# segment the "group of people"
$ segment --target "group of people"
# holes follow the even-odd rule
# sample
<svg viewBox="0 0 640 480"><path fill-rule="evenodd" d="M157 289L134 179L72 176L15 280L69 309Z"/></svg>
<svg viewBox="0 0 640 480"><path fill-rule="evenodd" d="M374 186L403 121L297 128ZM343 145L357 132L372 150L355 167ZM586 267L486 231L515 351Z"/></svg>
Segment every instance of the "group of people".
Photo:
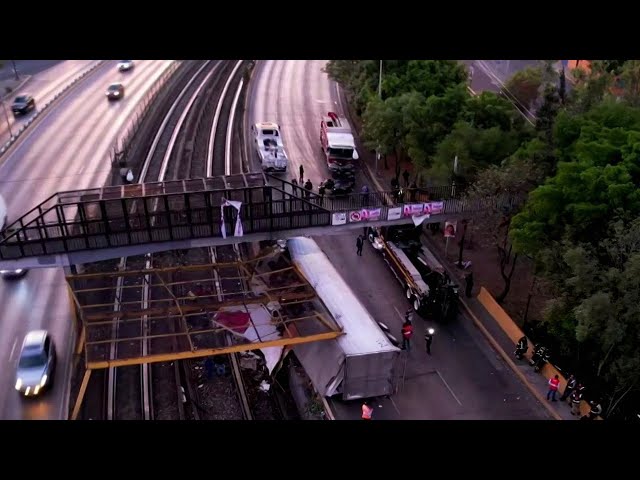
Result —
<svg viewBox="0 0 640 480"><path fill-rule="evenodd" d="M571 407L571 414L575 416L580 416L580 404L583 399L585 388L583 384L578 382L576 376L572 374L567 380L566 386L560 400L565 401L569 400ZM589 413L581 417L581 420L592 420L601 415L603 410L599 401L594 400L589 401L590 409ZM547 400L556 401L556 394L559 389L560 382L559 375L555 375L548 381L549 389L547 395Z"/></svg>
<svg viewBox="0 0 640 480"><path fill-rule="evenodd" d="M414 332L413 325L412 320L413 322L414 310L410 307L405 313L405 319L401 329L403 342L402 349L409 351L411 350L411 341ZM431 346L433 339L433 335L434 331L432 328L428 328L425 333L425 342L426 350L427 354L431 355Z"/></svg>

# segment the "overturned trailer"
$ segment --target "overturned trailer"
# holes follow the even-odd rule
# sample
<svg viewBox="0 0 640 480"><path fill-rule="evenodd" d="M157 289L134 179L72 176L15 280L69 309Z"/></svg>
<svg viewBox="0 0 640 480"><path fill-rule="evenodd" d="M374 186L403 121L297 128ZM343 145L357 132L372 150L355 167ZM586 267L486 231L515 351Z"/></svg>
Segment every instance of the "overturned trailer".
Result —
<svg viewBox="0 0 640 480"><path fill-rule="evenodd" d="M288 240L287 245L292 261L312 286L335 320L342 328L345 334L333 340L298 345L293 348L294 352L306 371L318 393L328 397L339 395L345 400L349 400L394 394L397 383L401 350L392 343L335 269L325 254L312 239L299 237Z"/></svg>

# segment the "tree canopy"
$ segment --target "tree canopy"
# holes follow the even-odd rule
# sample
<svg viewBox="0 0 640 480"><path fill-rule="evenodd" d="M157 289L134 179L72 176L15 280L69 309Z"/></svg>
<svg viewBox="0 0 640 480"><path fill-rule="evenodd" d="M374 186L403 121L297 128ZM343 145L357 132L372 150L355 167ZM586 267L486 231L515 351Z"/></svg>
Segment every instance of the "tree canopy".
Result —
<svg viewBox="0 0 640 480"><path fill-rule="evenodd" d="M462 66L452 61L383 61L382 99L378 98L379 61L331 61L326 71L344 86L362 118L364 145L400 159L408 158L434 182L444 183L452 179L474 182L467 190L467 197L480 197L508 192L527 196L525 202L507 211L499 208L474 221L493 233L505 286L500 299L508 293L518 254L533 257L553 296L543 313L545 327L555 342L553 356L567 362L593 392L600 393L609 416L640 391L640 122L640 60L597 60L589 62L589 70L572 72L571 85L555 69L556 61L544 61L541 67L519 72L505 84L510 98L516 97L520 110L535 109L535 128L531 128L517 109L503 97L486 91L474 97L466 90L467 74ZM452 171L456 156L458 169Z"/></svg>

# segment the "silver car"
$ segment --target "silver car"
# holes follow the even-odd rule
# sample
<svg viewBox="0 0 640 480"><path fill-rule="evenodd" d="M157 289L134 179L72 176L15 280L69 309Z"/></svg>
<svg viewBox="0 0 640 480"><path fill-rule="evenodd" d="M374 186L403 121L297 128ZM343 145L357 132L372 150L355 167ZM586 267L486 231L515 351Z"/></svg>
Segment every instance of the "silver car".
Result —
<svg viewBox="0 0 640 480"><path fill-rule="evenodd" d="M9 270L0 270L0 275L2 278L9 279L15 279L20 278L25 275L29 271L26 269L13 269Z"/></svg>
<svg viewBox="0 0 640 480"><path fill-rule="evenodd" d="M36 396L46 389L51 386L55 369L56 359L55 347L52 339L48 332L44 330L37 330L27 333L23 342L17 369L15 389L25 396Z"/></svg>
<svg viewBox="0 0 640 480"><path fill-rule="evenodd" d="M134 62L131 60L123 60L118 63L118 70L122 72L124 71L128 71L134 68Z"/></svg>

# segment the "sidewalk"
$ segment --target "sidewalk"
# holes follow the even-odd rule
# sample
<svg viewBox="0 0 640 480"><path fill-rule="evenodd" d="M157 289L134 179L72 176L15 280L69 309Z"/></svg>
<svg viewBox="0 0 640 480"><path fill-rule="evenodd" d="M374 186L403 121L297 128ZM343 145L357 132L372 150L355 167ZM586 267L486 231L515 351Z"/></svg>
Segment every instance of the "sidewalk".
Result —
<svg viewBox="0 0 640 480"><path fill-rule="evenodd" d="M548 379L533 371L526 359L520 360L515 359L513 353L515 345L500 326L486 310L475 297L471 298L464 298L464 291L462 287L460 301L462 307L486 337L491 345L520 379L533 395L545 406L554 419L561 420L574 420L579 418L571 415L569 404L560 401L554 402L546 400ZM446 269L452 279L457 279L460 285L464 285L463 272L457 268L449 261L444 260L438 249L434 247L428 235L422 235L423 242L442 264ZM386 171L382 169L375 175L372 161L365 159L363 162L369 177L374 183L378 190L389 190L383 186L389 184L393 175L392 168ZM557 395L558 400L561 393Z"/></svg>

